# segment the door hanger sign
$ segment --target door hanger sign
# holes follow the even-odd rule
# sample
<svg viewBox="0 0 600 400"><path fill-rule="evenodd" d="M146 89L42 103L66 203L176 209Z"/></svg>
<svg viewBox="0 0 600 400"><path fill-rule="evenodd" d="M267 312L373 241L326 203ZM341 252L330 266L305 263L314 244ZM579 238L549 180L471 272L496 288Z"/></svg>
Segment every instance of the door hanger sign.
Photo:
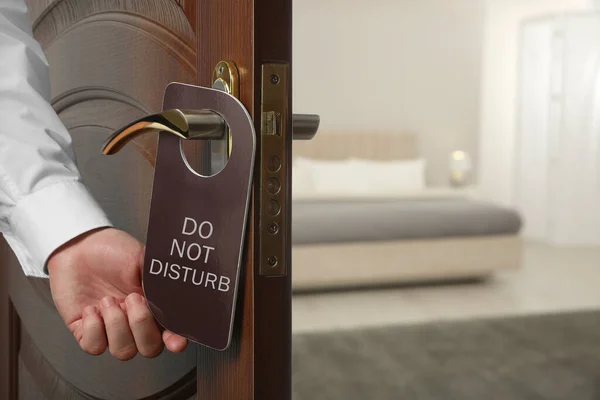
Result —
<svg viewBox="0 0 600 400"><path fill-rule="evenodd" d="M144 293L154 317L165 328L192 341L217 350L226 350L231 339L249 203L256 143L253 121L242 104L235 97L218 90L172 82L166 89L163 109L211 110L220 114L229 126L232 137L232 148L229 160L223 170L211 177L201 176L189 167L183 155L180 137L162 132L159 137L149 217L143 276Z"/></svg>

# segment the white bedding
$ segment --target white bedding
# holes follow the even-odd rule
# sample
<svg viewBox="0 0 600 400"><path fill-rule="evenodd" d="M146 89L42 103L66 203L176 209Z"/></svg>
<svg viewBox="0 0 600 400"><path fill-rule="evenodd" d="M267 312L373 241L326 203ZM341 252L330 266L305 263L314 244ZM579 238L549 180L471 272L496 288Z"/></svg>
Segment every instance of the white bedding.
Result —
<svg viewBox="0 0 600 400"><path fill-rule="evenodd" d="M304 196L311 194L334 197L371 196L390 196L401 195L406 192L417 192L426 188L425 173L426 163L424 159L419 159L384 161L378 161L354 158L350 158L343 160L317 160L300 157L295 157L293 167L293 186L294 194Z"/></svg>

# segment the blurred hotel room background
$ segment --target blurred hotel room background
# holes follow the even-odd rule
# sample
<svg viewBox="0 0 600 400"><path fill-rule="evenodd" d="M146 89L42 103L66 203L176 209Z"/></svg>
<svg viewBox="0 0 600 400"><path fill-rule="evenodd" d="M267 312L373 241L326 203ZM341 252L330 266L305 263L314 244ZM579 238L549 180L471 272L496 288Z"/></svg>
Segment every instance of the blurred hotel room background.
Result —
<svg viewBox="0 0 600 400"><path fill-rule="evenodd" d="M293 186L294 396L299 399L596 399L599 392L600 344L600 2L591 0L377 0L366 3L346 0L299 0L294 3L294 112L319 112L322 126L313 142L295 142Z"/></svg>

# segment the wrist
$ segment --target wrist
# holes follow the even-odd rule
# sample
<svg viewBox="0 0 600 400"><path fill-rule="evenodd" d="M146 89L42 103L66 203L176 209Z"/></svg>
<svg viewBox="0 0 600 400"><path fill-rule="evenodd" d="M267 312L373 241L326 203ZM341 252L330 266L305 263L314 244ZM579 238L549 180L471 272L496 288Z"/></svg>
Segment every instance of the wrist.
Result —
<svg viewBox="0 0 600 400"><path fill-rule="evenodd" d="M25 272L29 276L47 277L47 267L49 256L65 244L82 234L101 227L108 227L113 226L102 209L81 181L58 181L57 182L41 188L21 198L12 209L9 219L10 232L5 236L9 242Z"/></svg>
<svg viewBox="0 0 600 400"><path fill-rule="evenodd" d="M101 231L112 229L112 227L98 227L84 232L74 237L63 244L49 255L46 265L49 275L53 269L55 269L61 265L65 265L69 263L68 261L77 256L80 247L85 246L84 242L91 236Z"/></svg>

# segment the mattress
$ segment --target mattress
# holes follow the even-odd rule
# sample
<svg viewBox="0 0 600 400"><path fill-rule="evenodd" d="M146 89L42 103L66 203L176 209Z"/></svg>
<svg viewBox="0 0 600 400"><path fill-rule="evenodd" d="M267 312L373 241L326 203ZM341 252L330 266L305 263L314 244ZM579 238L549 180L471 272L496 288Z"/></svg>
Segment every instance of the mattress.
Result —
<svg viewBox="0 0 600 400"><path fill-rule="evenodd" d="M520 230L522 222L519 214L514 210L485 202L456 198L441 198L437 199L380 199L294 200L292 210L292 241L293 245L400 240L501 235L517 234Z"/></svg>

